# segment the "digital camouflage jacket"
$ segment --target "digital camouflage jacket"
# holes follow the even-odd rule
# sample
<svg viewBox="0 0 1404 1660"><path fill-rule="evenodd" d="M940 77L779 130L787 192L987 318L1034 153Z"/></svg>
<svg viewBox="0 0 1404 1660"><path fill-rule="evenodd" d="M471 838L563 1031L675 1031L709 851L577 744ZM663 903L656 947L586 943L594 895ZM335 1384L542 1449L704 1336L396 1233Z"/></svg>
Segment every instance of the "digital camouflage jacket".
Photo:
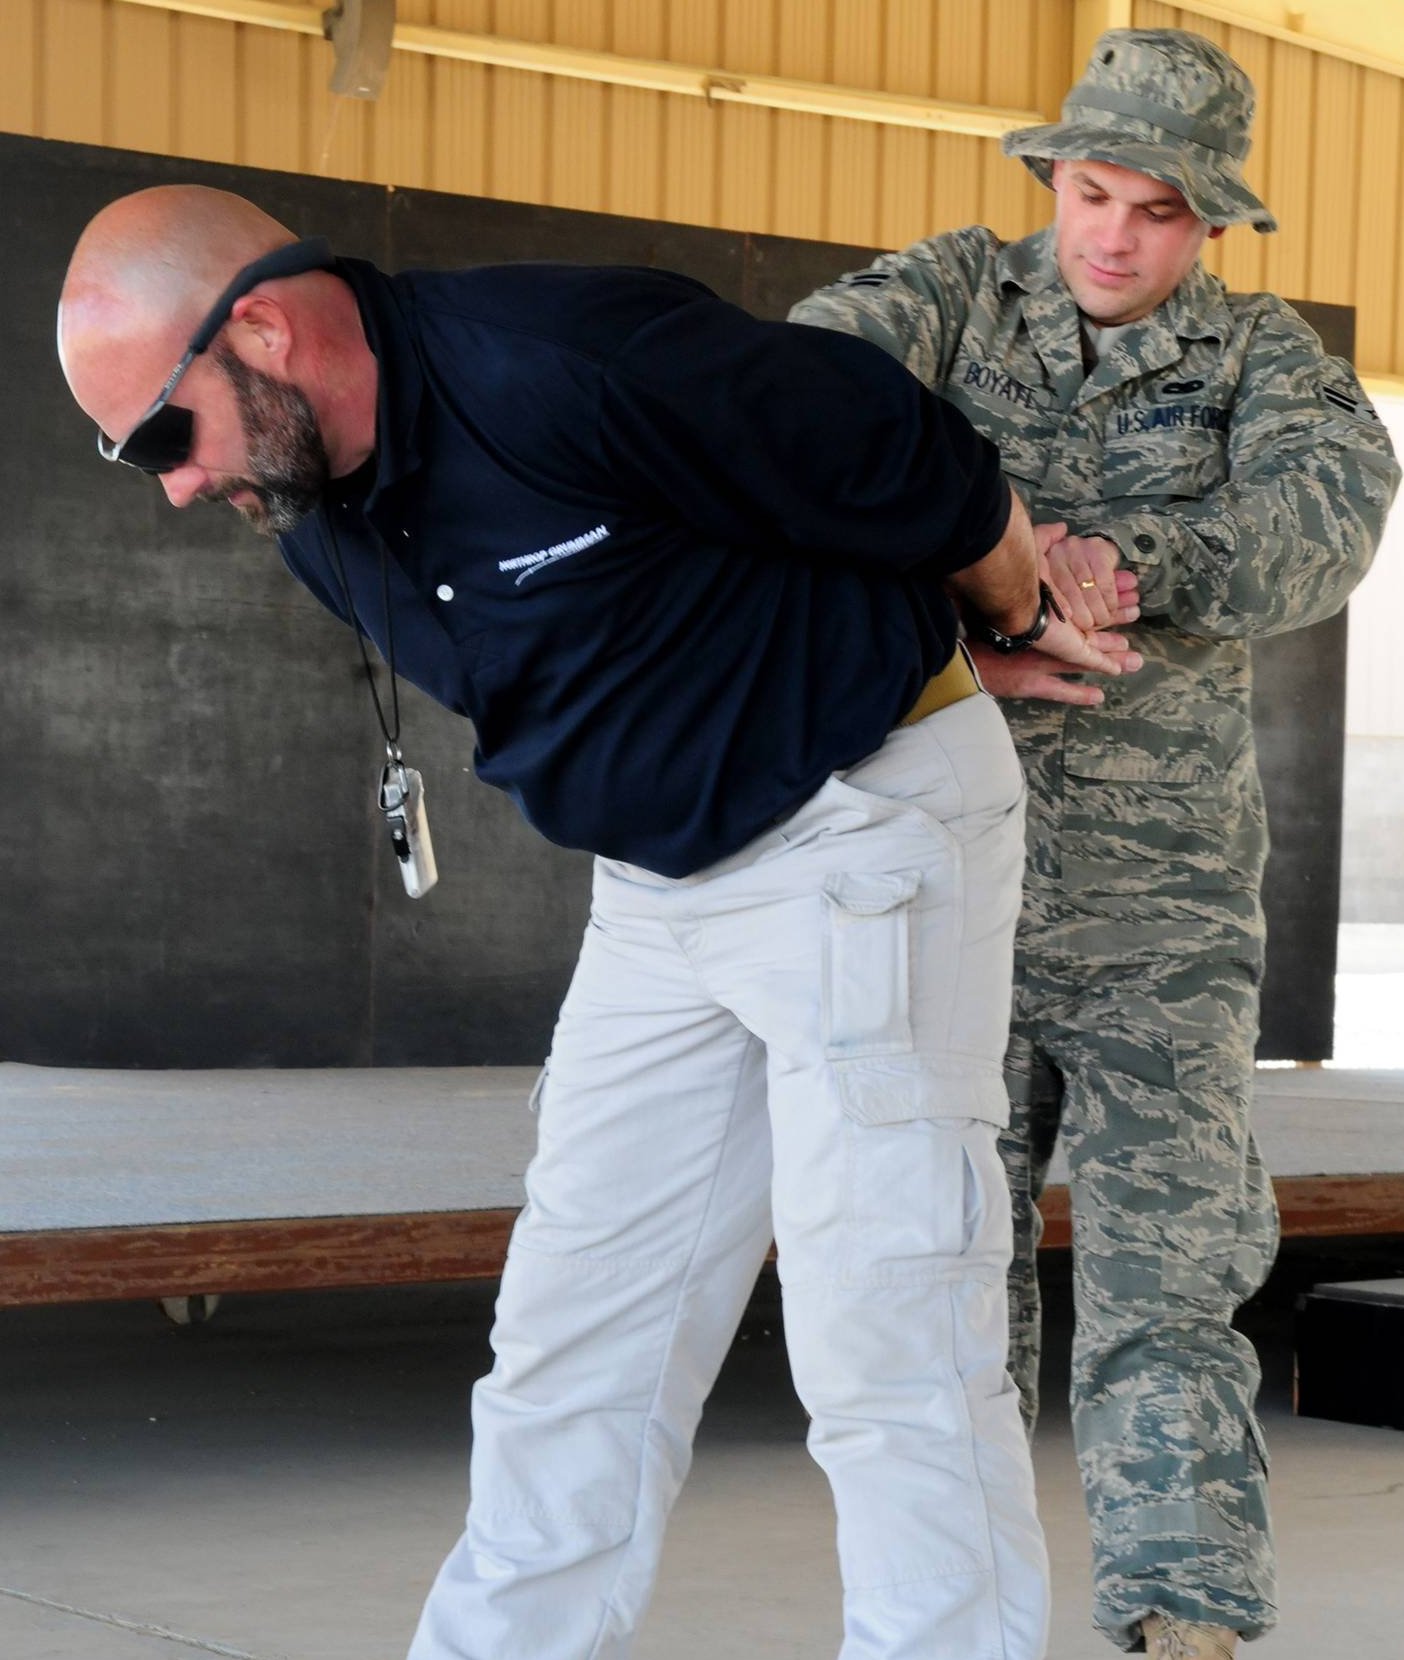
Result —
<svg viewBox="0 0 1404 1660"><path fill-rule="evenodd" d="M1004 468L1039 522L1065 520L1074 533L1109 536L1140 579L1142 619L1130 632L1146 663L1141 672L1105 683L1106 704L1088 709L1022 699L1003 703L1030 778L1029 879L1021 945L1097 961L1155 952L1260 952L1259 884L1268 841L1250 721L1250 638L1310 625L1337 612L1370 565L1399 476L1387 434L1346 361L1326 355L1317 336L1288 304L1271 294L1234 295L1197 265L1175 293L1086 370L1078 310L1056 267L1052 229L1009 245L979 226L931 238L843 278L794 307L791 321L847 330L878 343L959 407L1000 446Z"/></svg>

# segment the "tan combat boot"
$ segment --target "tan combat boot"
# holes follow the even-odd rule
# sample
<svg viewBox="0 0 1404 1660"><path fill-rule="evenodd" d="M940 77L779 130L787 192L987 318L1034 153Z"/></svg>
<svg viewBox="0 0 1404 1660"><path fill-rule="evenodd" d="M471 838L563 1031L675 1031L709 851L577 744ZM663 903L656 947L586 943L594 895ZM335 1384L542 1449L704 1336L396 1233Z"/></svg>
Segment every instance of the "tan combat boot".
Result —
<svg viewBox="0 0 1404 1660"><path fill-rule="evenodd" d="M1142 1622L1142 1631L1146 1641L1146 1660L1233 1660L1238 1634L1227 1628L1197 1625L1173 1617L1156 1614L1148 1617Z"/></svg>

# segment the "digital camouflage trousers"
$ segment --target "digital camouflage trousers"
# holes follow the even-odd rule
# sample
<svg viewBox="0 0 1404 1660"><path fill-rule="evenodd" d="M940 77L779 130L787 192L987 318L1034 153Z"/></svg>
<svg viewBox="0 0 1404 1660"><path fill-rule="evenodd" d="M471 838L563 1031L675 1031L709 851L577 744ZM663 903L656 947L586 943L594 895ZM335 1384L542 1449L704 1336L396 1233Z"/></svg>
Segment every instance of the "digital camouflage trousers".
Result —
<svg viewBox="0 0 1404 1660"><path fill-rule="evenodd" d="M1034 1257L1041 1225L1036 1205L1058 1137L1067 1158L1072 1206L1075 1322L1071 1390L1073 1432L1092 1532L1095 1625L1125 1650L1142 1648L1140 1622L1153 1611L1258 1636L1275 1622L1275 1580L1262 1435L1253 1411L1260 1375L1254 1347L1231 1324L1236 1309L1266 1279L1277 1245L1276 1202L1249 1129L1259 976L1256 964L1181 955L1101 966L1046 954L1020 959L1007 1068L1013 1120L1002 1144L1014 1196L1015 1250L1011 1275L1011 1365L1031 1430L1037 1407L1040 1309Z"/></svg>

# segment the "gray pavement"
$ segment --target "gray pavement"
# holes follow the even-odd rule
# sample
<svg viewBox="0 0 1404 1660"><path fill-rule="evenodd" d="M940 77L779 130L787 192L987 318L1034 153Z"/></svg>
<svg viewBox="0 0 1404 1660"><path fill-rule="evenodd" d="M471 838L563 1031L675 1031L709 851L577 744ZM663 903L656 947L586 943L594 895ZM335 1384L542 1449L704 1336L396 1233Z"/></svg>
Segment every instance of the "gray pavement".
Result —
<svg viewBox="0 0 1404 1660"><path fill-rule="evenodd" d="M25 1660L171 1660L215 1653L243 1660L398 1660L431 1575L459 1528L465 1475L467 1382L486 1364L490 1286L228 1298L208 1325L177 1329L150 1303L0 1310L0 1655ZM658 1596L635 1660L832 1660L838 1645L827 1490L803 1449L805 1422L790 1387L770 1294L758 1296L705 1416L694 1472L675 1515ZM1346 1266L1292 1261L1248 1320L1269 1366L1265 1399L1284 1572L1284 1625L1252 1650L1255 1660L1397 1660L1404 1647L1404 1433L1292 1418L1290 1414L1290 1327L1293 1290L1314 1278L1360 1277L1404 1266L1398 1250ZM1086 1629L1088 1555L1062 1393L1068 1318L1066 1284L1051 1261L1049 1408L1037 1442L1041 1498L1056 1578L1052 1660L1114 1653Z"/></svg>

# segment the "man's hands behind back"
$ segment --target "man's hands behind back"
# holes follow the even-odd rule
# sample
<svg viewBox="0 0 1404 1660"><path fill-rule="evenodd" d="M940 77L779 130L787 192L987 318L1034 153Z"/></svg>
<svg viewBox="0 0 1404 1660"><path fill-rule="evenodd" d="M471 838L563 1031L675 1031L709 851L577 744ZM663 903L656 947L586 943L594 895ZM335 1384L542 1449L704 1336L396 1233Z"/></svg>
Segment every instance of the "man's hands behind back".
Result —
<svg viewBox="0 0 1404 1660"><path fill-rule="evenodd" d="M1136 574L1119 566L1120 552L1107 538L1070 536L1064 523L1033 525L1033 534L1043 578L1054 593L1066 620L1053 619L1038 645L1009 656L974 642L969 645L984 685L996 696L1028 698L1084 706L1099 706L1106 697L1101 687L1070 678L1083 673L1118 675L1139 670L1143 661L1124 634L1106 630L1134 622L1140 616Z"/></svg>

